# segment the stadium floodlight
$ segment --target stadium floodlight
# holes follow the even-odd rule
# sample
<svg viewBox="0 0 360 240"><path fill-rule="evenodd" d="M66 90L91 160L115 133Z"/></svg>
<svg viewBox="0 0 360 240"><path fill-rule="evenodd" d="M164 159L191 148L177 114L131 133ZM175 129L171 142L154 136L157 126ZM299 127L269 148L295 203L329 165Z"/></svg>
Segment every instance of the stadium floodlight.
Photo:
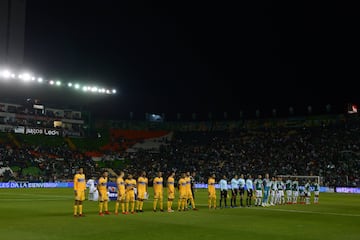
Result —
<svg viewBox="0 0 360 240"><path fill-rule="evenodd" d="M21 77L22 78L18 77L21 79L25 81L27 81L31 80L32 77L31 76L29 73L24 73L20 75Z"/></svg>
<svg viewBox="0 0 360 240"><path fill-rule="evenodd" d="M5 70L1 72L1 75L3 78L7 78L6 79L11 77L12 75L12 74L9 70Z"/></svg>
<svg viewBox="0 0 360 240"><path fill-rule="evenodd" d="M97 94L106 94L110 95L115 94L118 92L116 91L118 90L109 88L107 89L103 87L99 86L89 85L84 85L80 83L75 84L71 82L64 83L59 80L51 80L46 78L34 76L31 71L27 70L16 71L12 71L10 67L0 67L0 79L17 79L22 81L23 82L32 82L45 83L51 85L58 86L56 87L68 86L69 88L73 88L72 87L76 90L82 90L86 92Z"/></svg>

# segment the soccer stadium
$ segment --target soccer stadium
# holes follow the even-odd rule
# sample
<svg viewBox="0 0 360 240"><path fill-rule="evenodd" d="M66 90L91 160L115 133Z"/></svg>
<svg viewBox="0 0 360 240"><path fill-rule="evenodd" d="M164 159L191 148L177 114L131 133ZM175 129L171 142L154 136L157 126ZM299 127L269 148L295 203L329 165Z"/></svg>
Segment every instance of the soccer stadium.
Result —
<svg viewBox="0 0 360 240"><path fill-rule="evenodd" d="M170 239L218 239L360 240L360 117L358 112L359 94L353 82L348 83L346 74L358 76L350 67L332 63L325 57L317 58L320 47L309 44L309 57L300 57L300 46L306 46L306 38L328 46L319 33L326 27L328 16L318 21L319 11L315 10L304 18L296 6L277 6L275 2L245 2L235 7L231 3L152 1L98 1L0 0L0 240L21 240ZM331 35L336 31L336 26L351 26L349 22L343 25L331 24ZM342 45L351 46L348 38ZM320 79L326 79L326 83L316 83Z"/></svg>
<svg viewBox="0 0 360 240"><path fill-rule="evenodd" d="M0 116L1 212L1 239L96 239L100 237L110 238L120 236L129 239L141 238L154 239L200 237L207 239L241 236L259 239L270 237L276 239L337 239L344 237L351 239L358 239L359 197L359 118L357 114L345 114L301 117L297 118L247 119L240 121L154 121L150 120L136 121L126 120L93 123L96 135L87 135L84 126L88 124L84 119L81 112L50 108L40 102L26 105L2 102ZM142 188L135 182L142 177L146 180L145 194L142 199L137 196L142 191L130 191L133 201L118 201L118 178L122 170L125 183L130 174L135 181L134 188ZM84 193L84 199L81 203L83 212L74 212L74 176L78 174L79 167L83 169ZM104 171L108 173L105 193L109 198L103 213L99 213L100 196L96 186ZM182 200L180 189L182 174L190 172L192 201ZM161 196L155 198L154 183L158 183L158 172L161 172ZM208 184L213 173L214 201L210 203ZM172 199L168 198L169 175L174 174L172 182L174 191ZM253 186L254 195L248 198L248 186ZM266 173L270 174L270 185L266 186ZM262 175L261 184L257 185L258 175ZM254 180L253 185L249 185L247 180ZM225 179L226 187L220 184ZM117 206L119 214L114 212ZM242 177L245 183L240 183Z"/></svg>

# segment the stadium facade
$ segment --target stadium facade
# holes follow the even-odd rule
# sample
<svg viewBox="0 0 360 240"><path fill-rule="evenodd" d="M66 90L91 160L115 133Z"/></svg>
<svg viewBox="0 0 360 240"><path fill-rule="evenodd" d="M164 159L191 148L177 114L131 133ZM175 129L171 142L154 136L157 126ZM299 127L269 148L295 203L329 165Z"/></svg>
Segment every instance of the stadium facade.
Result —
<svg viewBox="0 0 360 240"><path fill-rule="evenodd" d="M82 112L74 110L58 108L48 107L37 100L29 99L25 104L19 104L4 102L0 102L0 131L5 132L12 132L21 134L40 135L48 135L67 136L80 137L84 135L84 121L82 117Z"/></svg>

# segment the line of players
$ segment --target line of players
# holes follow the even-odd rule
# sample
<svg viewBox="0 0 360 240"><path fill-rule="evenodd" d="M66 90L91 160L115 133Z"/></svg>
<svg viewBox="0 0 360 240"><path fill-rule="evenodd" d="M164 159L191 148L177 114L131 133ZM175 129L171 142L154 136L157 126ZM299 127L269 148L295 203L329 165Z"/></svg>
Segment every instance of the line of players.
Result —
<svg viewBox="0 0 360 240"><path fill-rule="evenodd" d="M236 203L237 195L240 195L240 206L252 206L252 199L255 198L254 206L271 206L281 204L297 204L300 197L300 204L310 204L311 190L311 184L308 180L303 188L299 188L298 178L293 181L290 178L284 183L281 177L275 178L276 177L269 178L269 174L265 174L265 179L260 174L254 181L250 174L245 181L243 173L240 178L236 175L230 180L231 192L231 207L237 207ZM131 173L127 176L124 180L124 172L121 171L116 181L118 192L117 200L115 204L115 215L119 214L119 209L121 205L121 213L126 214L138 212L143 212L143 204L148 192L147 187L149 183L144 170L136 181ZM197 210L195 205L193 187L194 179L190 172L182 173L178 183L178 198L177 211L186 211L189 202L193 210ZM85 199L85 191L86 187L85 176L81 167L78 172L74 177L74 189L75 195L74 216L83 216L82 209L82 203ZM107 186L108 180L108 172L104 171L98 181L97 188L99 196L99 215L101 216L110 214L108 206L109 199ZM159 204L159 211L164 211L163 201L164 181L162 176L162 172L158 172L153 181L154 196L153 205L153 211L156 212ZM174 212L172 207L175 199L175 174L173 171L167 179L167 191L168 195L167 208L167 212ZM208 205L209 209L216 208L216 204L215 173L208 178ZM220 188L220 209L223 202L227 208L228 188L228 182L225 174L219 182ZM319 194L320 186L316 181L313 185L314 191L314 203L317 204L319 200ZM284 196L286 192L286 202Z"/></svg>
<svg viewBox="0 0 360 240"><path fill-rule="evenodd" d="M114 214L119 215L119 209L121 206L121 213L126 215L130 213L133 214L136 212L143 212L143 204L145 199L147 199L148 189L148 179L144 170L136 180L134 179L132 174L128 174L127 178L124 180L124 172L120 171L116 181L118 191ZM197 210L194 199L193 187L194 183L194 179L189 172L185 173L182 173L178 183L178 211L183 211L187 210L188 202L190 203L193 210ZM74 177L74 191L75 195L74 212L74 216L83 216L83 207L82 203L85 199L85 194L86 184L85 175L82 168L80 168ZM108 205L109 199L107 186L108 182L108 172L104 171L99 179L97 184L99 207L99 216L109 215L110 213ZM153 211L156 212L158 207L162 213L164 210L163 201L164 181L162 176L162 172L158 172L156 177L153 180L154 199L153 202ZM167 197L168 195L167 208L167 212L174 212L173 208L172 208L175 197L175 174L173 171L167 179Z"/></svg>
<svg viewBox="0 0 360 240"><path fill-rule="evenodd" d="M115 215L119 214L119 207L121 204L121 213L125 214L138 212L143 212L143 205L144 201L147 197L148 189L147 191L148 181L145 171L143 171L137 181L134 179L132 174L128 174L127 178L124 181L124 172L121 171L116 181L118 189L118 195L115 207ZM182 173L181 177L178 182L178 190L179 194L178 209L180 211L186 210L187 202L190 202L193 210L197 210L195 203L191 186L192 179L189 171L186 173ZM158 172L156 177L153 180L154 199L153 202L153 211L156 212L159 205L159 211L164 212L163 199L164 185L164 181L162 176L162 172ZM175 174L173 171L167 179L167 194L168 198L167 205L167 212L174 212L173 208L172 208L175 197ZM100 216L102 212L100 208ZM106 211L105 214L109 214ZM136 204L136 210L135 207L135 202Z"/></svg>
<svg viewBox="0 0 360 240"><path fill-rule="evenodd" d="M240 195L240 206L243 207L246 205L248 207L252 206L252 199L255 198L254 205L266 207L282 204L310 204L311 192L311 187L313 187L314 197L313 201L316 205L319 201L319 197L320 187L318 182L311 183L308 179L303 188L299 186L299 182L297 178L292 181L289 177L284 183L282 177L273 177L270 179L269 174L265 174L265 179L260 175L255 179L253 180L250 174L245 181L243 173L241 174L239 179L236 174L230 181L231 191L231 207L237 207L236 203L237 195ZM221 208L224 201L224 206L227 207L228 189L228 184L226 176L223 176L219 182L220 188L220 206ZM209 208L213 208L216 207L216 202L215 205L213 196L214 190L212 186L215 181L215 175L213 175L208 179L209 204ZM243 200L246 200L246 204L243 203ZM245 196L245 188L246 190L246 199ZM216 193L215 198L216 200Z"/></svg>

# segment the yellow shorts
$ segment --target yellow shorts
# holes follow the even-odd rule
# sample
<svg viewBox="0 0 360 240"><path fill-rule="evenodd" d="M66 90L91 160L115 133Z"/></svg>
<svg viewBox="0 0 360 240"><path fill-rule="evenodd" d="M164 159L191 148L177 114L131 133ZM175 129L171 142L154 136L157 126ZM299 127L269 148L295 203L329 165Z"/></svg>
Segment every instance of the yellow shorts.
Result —
<svg viewBox="0 0 360 240"><path fill-rule="evenodd" d="M138 194L137 198L140 199L145 199L145 191L139 191Z"/></svg>
<svg viewBox="0 0 360 240"><path fill-rule="evenodd" d="M84 190L80 191L78 190L76 191L77 193L75 197L75 200L80 201L84 201L85 199L85 191Z"/></svg>
<svg viewBox="0 0 360 240"><path fill-rule="evenodd" d="M123 193L118 192L117 200L121 201L125 201L125 200L126 195L124 191Z"/></svg>
<svg viewBox="0 0 360 240"><path fill-rule="evenodd" d="M154 199L162 199L163 197L163 193L159 191L160 192L155 192L154 195Z"/></svg>
<svg viewBox="0 0 360 240"><path fill-rule="evenodd" d="M187 197L187 196L186 192L182 192L179 194L179 198L182 199L186 199Z"/></svg>
<svg viewBox="0 0 360 240"><path fill-rule="evenodd" d="M127 202L131 202L135 201L135 195L133 190L129 191L126 193L126 200Z"/></svg>
<svg viewBox="0 0 360 240"><path fill-rule="evenodd" d="M208 197L214 199L216 199L216 192L208 192Z"/></svg>
<svg viewBox="0 0 360 240"><path fill-rule="evenodd" d="M172 193L168 193L168 199L174 199L175 198L175 194L173 191Z"/></svg>
<svg viewBox="0 0 360 240"><path fill-rule="evenodd" d="M107 191L100 191L99 194L99 201L108 201L109 200L108 193Z"/></svg>
<svg viewBox="0 0 360 240"><path fill-rule="evenodd" d="M192 199L193 197L192 192L190 191L188 191L186 195L186 196L188 199Z"/></svg>

